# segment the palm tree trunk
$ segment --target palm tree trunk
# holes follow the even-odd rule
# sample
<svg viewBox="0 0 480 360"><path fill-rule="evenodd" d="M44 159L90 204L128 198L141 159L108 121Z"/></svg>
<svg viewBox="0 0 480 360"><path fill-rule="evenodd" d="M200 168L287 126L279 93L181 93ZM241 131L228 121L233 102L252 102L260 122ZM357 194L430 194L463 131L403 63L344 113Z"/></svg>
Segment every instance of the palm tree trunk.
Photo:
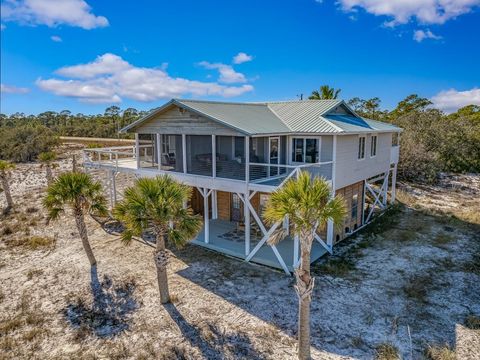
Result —
<svg viewBox="0 0 480 360"><path fill-rule="evenodd" d="M49 164L48 166L47 164L46 169L46 174L47 184L50 184L51 183L53 179L52 170Z"/></svg>
<svg viewBox="0 0 480 360"><path fill-rule="evenodd" d="M311 296L314 284L314 278L311 277L310 272L311 245L314 237L309 235L302 238L301 261L300 267L295 272L297 283L295 287L299 301L299 311L298 334L298 358L301 360L306 360L311 358L310 347L310 314Z"/></svg>
<svg viewBox="0 0 480 360"><path fill-rule="evenodd" d="M91 265L92 266L96 265L96 260L90 245L89 242L86 226L84 221L84 217L83 213L81 209L75 209L74 212L75 219L76 223L82 242L83 246Z"/></svg>
<svg viewBox="0 0 480 360"><path fill-rule="evenodd" d="M77 171L77 167L76 158L74 154L72 157L72 172L76 172Z"/></svg>
<svg viewBox="0 0 480 360"><path fill-rule="evenodd" d="M168 255L166 251L164 235L162 231L157 232L156 246L156 250L154 254L157 271L157 278L160 295L160 299L162 304L170 302L167 273Z"/></svg>
<svg viewBox="0 0 480 360"><path fill-rule="evenodd" d="M3 175L1 176L2 186L3 190L5 194L7 205L7 210L11 209L13 206L13 202L11 194L9 185L8 180L6 174L4 177Z"/></svg>

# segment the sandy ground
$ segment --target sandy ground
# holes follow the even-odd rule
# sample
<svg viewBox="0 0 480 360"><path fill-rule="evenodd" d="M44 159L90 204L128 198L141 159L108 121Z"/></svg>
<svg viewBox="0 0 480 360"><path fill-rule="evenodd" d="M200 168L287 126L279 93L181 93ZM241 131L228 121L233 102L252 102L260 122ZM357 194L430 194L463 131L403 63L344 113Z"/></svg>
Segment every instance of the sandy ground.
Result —
<svg viewBox="0 0 480 360"><path fill-rule="evenodd" d="M180 250L173 250L169 271L173 305L160 306L151 247L136 241L126 248L115 236L107 234L92 218L87 221L91 243L98 262L97 271L91 271L77 234L73 219L68 214L59 221L47 225L41 203L45 186L44 171L38 164L20 164L12 176L12 190L16 207L14 212L0 219L0 358L77 359L103 358L168 359L295 359L297 300L293 288L293 279L280 272L228 258L192 245ZM398 198L403 204L358 235L345 241L336 248L335 256L324 259L314 265L316 284L312 306L312 355L315 359L380 358L379 345L388 344L397 349L403 359L421 358L429 347L446 347L456 352L459 359L478 359L480 355L480 330L473 330L480 316L480 225L480 175L445 177L438 187L422 187L404 184ZM20 241L33 236L55 239L55 246L31 249L30 243ZM67 151L60 161L57 173L70 167ZM0 206L6 205L2 196Z"/></svg>

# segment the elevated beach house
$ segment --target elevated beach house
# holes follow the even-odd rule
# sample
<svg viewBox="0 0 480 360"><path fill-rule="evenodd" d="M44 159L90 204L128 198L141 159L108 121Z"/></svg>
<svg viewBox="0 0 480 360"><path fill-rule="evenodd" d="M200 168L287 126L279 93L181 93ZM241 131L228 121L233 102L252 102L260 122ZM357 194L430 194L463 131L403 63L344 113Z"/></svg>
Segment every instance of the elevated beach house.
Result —
<svg viewBox="0 0 480 360"><path fill-rule="evenodd" d="M288 237L276 246L270 246L266 241L279 226L288 229L288 219L276 224L266 224L262 218L262 212L271 192L282 186L287 179L296 176L299 170L308 171L314 176L322 176L330 183L333 190L344 197L348 207L348 215L341 229L334 229L333 224L324 229L319 230L312 254L312 261L332 250L334 245L369 222L394 200L397 164L399 157L399 136L401 129L392 125L359 117L343 100L317 100L253 103L220 102L174 99L120 131L135 134L135 146L84 150L85 168L105 170L108 175L112 206L120 195L115 180L118 174L131 173L138 177L168 174L195 189L188 205L204 217L204 229L192 243L238 258L282 269L288 273L296 266L299 256L299 241L294 236Z"/></svg>

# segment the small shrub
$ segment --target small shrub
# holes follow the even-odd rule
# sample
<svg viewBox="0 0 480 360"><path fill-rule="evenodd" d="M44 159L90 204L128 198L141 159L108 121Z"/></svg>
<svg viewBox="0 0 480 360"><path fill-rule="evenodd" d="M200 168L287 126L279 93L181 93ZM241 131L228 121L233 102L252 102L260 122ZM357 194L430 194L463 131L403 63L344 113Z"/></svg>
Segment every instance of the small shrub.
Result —
<svg viewBox="0 0 480 360"><path fill-rule="evenodd" d="M30 269L27 273L27 279L30 280L34 277L38 276L44 273L42 269Z"/></svg>
<svg viewBox="0 0 480 360"><path fill-rule="evenodd" d="M436 346L430 346L426 349L425 354L426 358L430 360L456 360L456 356L454 351L450 349L448 345L440 346L434 345Z"/></svg>
<svg viewBox="0 0 480 360"><path fill-rule="evenodd" d="M102 148L103 146L101 144L97 143L89 143L88 145L87 143L87 148L89 149Z"/></svg>
<svg viewBox="0 0 480 360"><path fill-rule="evenodd" d="M19 328L23 326L24 322L23 321L20 317L16 316L12 318L1 322L0 327L0 336L4 336L9 333L13 332Z"/></svg>
<svg viewBox="0 0 480 360"><path fill-rule="evenodd" d="M376 354L375 359L380 360L396 360L400 359L398 352L398 349L393 344L387 343L382 343L376 347Z"/></svg>
<svg viewBox="0 0 480 360"><path fill-rule="evenodd" d="M428 291L432 288L433 282L433 277L429 274L422 274L420 275L415 275L410 278L407 284L403 285L403 290L406 296L411 299L415 300L419 302L426 303L427 299Z"/></svg>
<svg viewBox="0 0 480 360"><path fill-rule="evenodd" d="M477 316L472 314L467 317L465 321L465 326L470 329L475 330L480 330L480 317Z"/></svg>
<svg viewBox="0 0 480 360"><path fill-rule="evenodd" d="M11 235L13 233L13 229L9 226L7 224L7 226L3 228L2 233L2 235Z"/></svg>
<svg viewBox="0 0 480 360"><path fill-rule="evenodd" d="M440 246L445 245L451 242L454 238L451 234L448 234L443 232L439 232L435 237L433 240L434 244Z"/></svg>
<svg viewBox="0 0 480 360"><path fill-rule="evenodd" d="M471 273L478 274L480 275L480 253L475 253L470 260L463 263L462 270L465 272Z"/></svg>
<svg viewBox="0 0 480 360"><path fill-rule="evenodd" d="M336 258L330 258L324 263L319 264L315 271L321 274L328 275L336 277L344 277L356 268L355 263L351 259L344 257L340 257Z"/></svg>

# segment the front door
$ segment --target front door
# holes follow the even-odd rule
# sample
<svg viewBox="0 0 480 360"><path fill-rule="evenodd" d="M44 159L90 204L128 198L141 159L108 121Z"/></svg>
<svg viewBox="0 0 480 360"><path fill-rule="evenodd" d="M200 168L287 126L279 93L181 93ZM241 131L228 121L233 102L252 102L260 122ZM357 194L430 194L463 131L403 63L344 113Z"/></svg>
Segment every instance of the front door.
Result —
<svg viewBox="0 0 480 360"><path fill-rule="evenodd" d="M269 164L278 165L279 163L280 138L278 137L270 137L269 144ZM273 166L269 167L269 176L274 176L278 175L279 171L279 168L274 166L272 167Z"/></svg>
<svg viewBox="0 0 480 360"><path fill-rule="evenodd" d="M242 222L244 221L243 210L242 201L240 198L236 193L232 193L232 205L231 220L235 222Z"/></svg>

